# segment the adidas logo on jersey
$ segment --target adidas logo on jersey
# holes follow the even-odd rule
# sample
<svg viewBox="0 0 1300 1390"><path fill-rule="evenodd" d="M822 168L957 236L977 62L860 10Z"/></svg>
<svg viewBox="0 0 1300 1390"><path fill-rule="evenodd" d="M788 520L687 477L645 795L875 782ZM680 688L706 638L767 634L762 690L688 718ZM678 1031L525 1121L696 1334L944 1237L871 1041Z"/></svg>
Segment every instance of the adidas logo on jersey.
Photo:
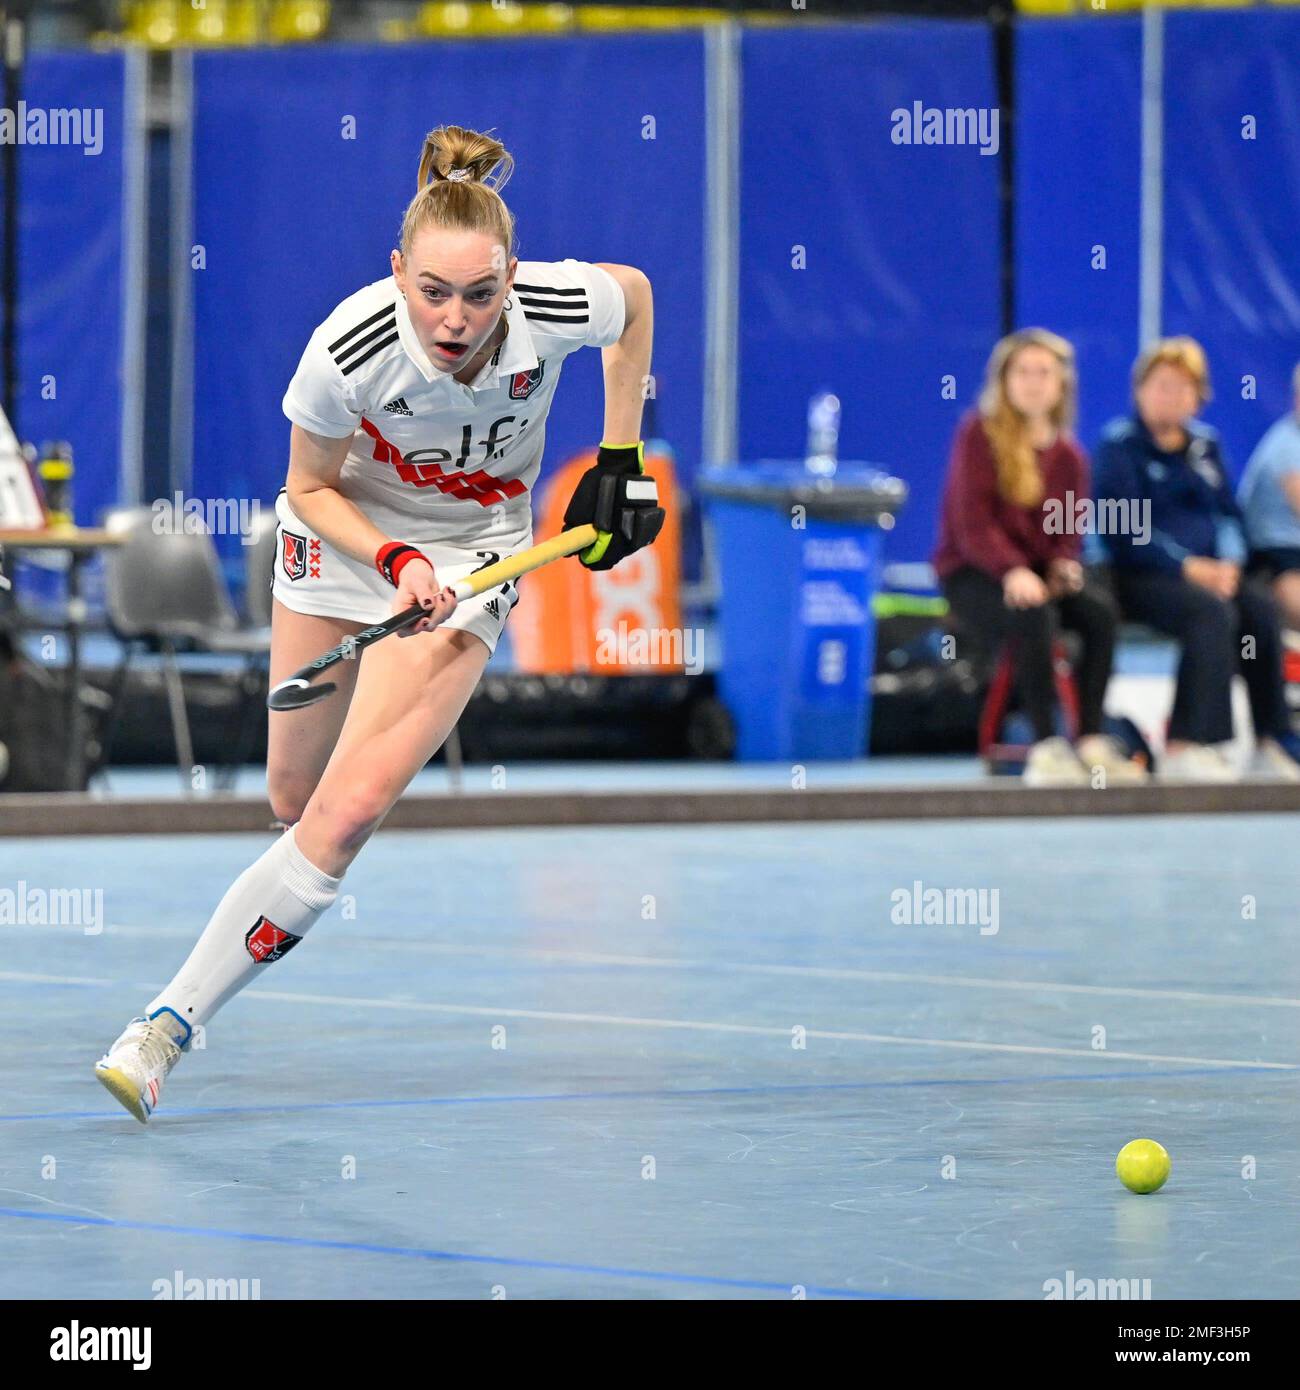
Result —
<svg viewBox="0 0 1300 1390"><path fill-rule="evenodd" d="M403 415L413 418L413 412L408 406L403 397L399 397L381 407L385 412Z"/></svg>
<svg viewBox="0 0 1300 1390"><path fill-rule="evenodd" d="M494 597L485 604L486 611L489 612L494 619L500 620L500 614L499 601Z"/></svg>

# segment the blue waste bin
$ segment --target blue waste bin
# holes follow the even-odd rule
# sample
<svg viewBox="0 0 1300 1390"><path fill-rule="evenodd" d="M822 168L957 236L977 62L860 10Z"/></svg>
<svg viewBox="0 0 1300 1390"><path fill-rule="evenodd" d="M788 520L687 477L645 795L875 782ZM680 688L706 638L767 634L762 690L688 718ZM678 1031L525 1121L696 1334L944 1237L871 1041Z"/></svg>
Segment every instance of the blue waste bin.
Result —
<svg viewBox="0 0 1300 1390"><path fill-rule="evenodd" d="M874 653L873 599L879 587L884 536L908 496L905 483L868 464L841 461L832 477L812 475L802 460L765 460L755 463L705 471L700 480L706 515L714 531L721 588L719 614L723 646L718 689L737 727L737 757L744 761L850 759L865 754L869 727L869 681Z"/></svg>

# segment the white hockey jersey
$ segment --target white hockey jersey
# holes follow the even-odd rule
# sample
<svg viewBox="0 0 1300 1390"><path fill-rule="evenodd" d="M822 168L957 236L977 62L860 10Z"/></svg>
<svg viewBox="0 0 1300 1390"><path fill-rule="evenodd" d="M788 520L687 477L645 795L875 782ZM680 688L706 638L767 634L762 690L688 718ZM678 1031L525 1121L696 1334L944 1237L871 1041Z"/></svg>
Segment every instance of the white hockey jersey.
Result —
<svg viewBox="0 0 1300 1390"><path fill-rule="evenodd" d="M433 365L419 343L392 275L346 297L313 333L283 400L285 416L310 432L333 438L353 437L338 488L378 526L397 539L417 540L476 528L506 511L526 514L543 453L546 420L565 356L582 346L611 346L623 334L626 302L617 280L594 264L568 259L558 262L519 261L504 311L509 333L469 387Z"/></svg>

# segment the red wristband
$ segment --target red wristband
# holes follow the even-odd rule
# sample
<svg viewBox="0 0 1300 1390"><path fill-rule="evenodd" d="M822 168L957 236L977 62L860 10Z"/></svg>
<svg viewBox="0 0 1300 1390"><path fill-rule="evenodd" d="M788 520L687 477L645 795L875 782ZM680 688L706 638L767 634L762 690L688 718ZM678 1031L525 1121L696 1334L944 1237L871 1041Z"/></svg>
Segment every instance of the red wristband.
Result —
<svg viewBox="0 0 1300 1390"><path fill-rule="evenodd" d="M399 586L401 572L412 559L419 559L429 563L426 557L415 547L402 542L390 541L381 547L377 553L375 560L376 567L386 580L395 587Z"/></svg>

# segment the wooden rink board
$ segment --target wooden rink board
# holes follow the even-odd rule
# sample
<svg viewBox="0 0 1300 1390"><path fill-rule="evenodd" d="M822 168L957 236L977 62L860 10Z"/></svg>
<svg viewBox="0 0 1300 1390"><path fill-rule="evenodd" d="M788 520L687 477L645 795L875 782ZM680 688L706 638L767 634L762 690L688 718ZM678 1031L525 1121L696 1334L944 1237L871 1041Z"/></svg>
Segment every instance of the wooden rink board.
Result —
<svg viewBox="0 0 1300 1390"><path fill-rule="evenodd" d="M49 550L82 551L108 547L121 547L127 540L125 534L98 528L81 528L30 530L0 528L0 546L8 546L16 552L22 550Z"/></svg>
<svg viewBox="0 0 1300 1390"><path fill-rule="evenodd" d="M530 793L421 794L402 798L388 815L381 829L438 830L576 826L719 824L832 821L957 820L1059 817L1300 813L1300 783L1242 782L1234 784L1062 789L971 785L966 783L816 790L732 790ZM108 798L66 793L0 795L0 836L7 838L82 835L147 835L269 832L275 825L268 803L261 797Z"/></svg>

